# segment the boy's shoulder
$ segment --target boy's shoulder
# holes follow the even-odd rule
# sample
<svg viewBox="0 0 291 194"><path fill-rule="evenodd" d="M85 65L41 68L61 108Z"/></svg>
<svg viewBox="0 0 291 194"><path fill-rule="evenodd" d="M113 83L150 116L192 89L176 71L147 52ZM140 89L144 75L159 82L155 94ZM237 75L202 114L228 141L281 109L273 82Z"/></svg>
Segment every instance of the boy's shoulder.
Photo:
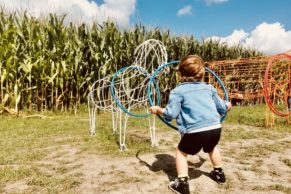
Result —
<svg viewBox="0 0 291 194"><path fill-rule="evenodd" d="M212 92L215 92L216 89L210 84L204 83L206 82L193 83L189 82L191 83L182 83L175 87L171 92L172 93L178 94L182 94L188 91L193 90L208 90Z"/></svg>
<svg viewBox="0 0 291 194"><path fill-rule="evenodd" d="M205 82L188 82L184 83L180 83L176 88L173 89L176 90L182 90L186 88L206 88L210 89L215 88L212 85Z"/></svg>
<svg viewBox="0 0 291 194"><path fill-rule="evenodd" d="M181 89L180 85L176 86L173 90L172 88L171 93L178 93L182 90Z"/></svg>

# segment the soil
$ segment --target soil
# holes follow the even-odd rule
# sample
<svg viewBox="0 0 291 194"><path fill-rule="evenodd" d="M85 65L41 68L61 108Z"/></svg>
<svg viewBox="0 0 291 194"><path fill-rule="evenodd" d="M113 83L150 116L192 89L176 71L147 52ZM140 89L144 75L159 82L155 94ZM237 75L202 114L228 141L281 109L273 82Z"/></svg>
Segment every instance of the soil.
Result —
<svg viewBox="0 0 291 194"><path fill-rule="evenodd" d="M178 134L174 131L171 132L157 132L157 136L160 142L167 142L160 145L160 151L156 153L145 154L140 152L132 157L126 157L91 155L84 155L80 156L77 149L69 146L64 146L52 150L51 154L46 157L44 161L38 161L41 163L45 162L53 165L58 163L55 161L64 159L71 162L67 165L74 166L80 166L67 173L81 173L81 184L75 189L75 193L92 194L106 193L111 194L146 194L151 193L155 194L164 193L162 194L172 193L167 187L168 183L176 177L175 162L175 151L176 143L172 141ZM230 193L240 194L245 193L251 194L260 193L276 194L289 192L291 183L291 170L290 166L291 154L291 147L282 150L272 151L266 154L261 154L258 152L250 153L250 157L242 157L247 148L254 147L264 144L285 144L290 145L291 137L289 136L274 141L262 139L241 139L237 141L224 143L219 146L223 157L225 174L227 178L226 184L220 185L215 182L208 176L212 168L208 155L202 152L188 158L189 164L190 187L191 193L211 194ZM23 181L19 181L6 185L6 193L15 192L27 189L28 186ZM245 130L250 130L250 126L244 126Z"/></svg>

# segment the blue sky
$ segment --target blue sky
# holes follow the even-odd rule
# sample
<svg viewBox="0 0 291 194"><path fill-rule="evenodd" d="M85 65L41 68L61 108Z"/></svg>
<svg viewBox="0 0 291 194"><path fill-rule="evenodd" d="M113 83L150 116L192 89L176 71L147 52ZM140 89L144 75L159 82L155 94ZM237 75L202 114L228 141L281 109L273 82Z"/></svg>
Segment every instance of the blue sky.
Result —
<svg viewBox="0 0 291 194"><path fill-rule="evenodd" d="M198 39L217 39L230 45L235 45L240 44L248 48L253 48L268 54L274 54L291 50L291 0L93 0L0 0L0 6L4 6L9 11L21 10L26 9L32 16L41 17L50 13L63 14L67 15L65 22L71 21L79 24L84 22L89 25L95 22L101 23L109 18L114 21L122 27L129 28L137 23L140 23L148 27L158 27L165 30L169 29L172 34L181 35L193 35Z"/></svg>
<svg viewBox="0 0 291 194"><path fill-rule="evenodd" d="M169 28L173 32L179 34L186 34L195 35L197 38L213 36L226 36L232 33L234 29L243 29L246 31L251 31L258 25L264 22L269 23L279 22L285 26L285 29L291 29L291 0L230 0L217 3L208 4L202 0L138 0L136 6L136 12L132 18L132 23L140 22L149 26L158 26L165 29ZM191 5L191 13L183 15L177 16L177 11Z"/></svg>

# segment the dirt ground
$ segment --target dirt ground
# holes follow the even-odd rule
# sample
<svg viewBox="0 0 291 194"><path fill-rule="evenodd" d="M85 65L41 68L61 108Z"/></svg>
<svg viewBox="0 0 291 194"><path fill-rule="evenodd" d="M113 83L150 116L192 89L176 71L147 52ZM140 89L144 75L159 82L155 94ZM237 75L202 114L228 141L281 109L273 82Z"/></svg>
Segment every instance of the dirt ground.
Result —
<svg viewBox="0 0 291 194"><path fill-rule="evenodd" d="M169 142L160 145L160 151L157 153L146 154L142 153L137 153L135 157L122 157L110 156L86 155L78 154L79 149L69 146L63 146L55 149L42 161L38 163L54 165L60 160L65 159L71 162L67 162L67 167L72 166L78 166L78 168L74 168L66 173L81 173L81 184L75 188L74 193L93 194L105 193L112 194L144 194L151 193L155 194L164 193L162 194L172 193L167 187L168 183L176 177L175 162L175 151L176 143L169 141L177 136L177 132L173 131L168 133L158 132L157 135L160 142ZM191 193L211 194L226 193L236 193L240 194L245 193L251 194L258 193L269 193L276 194L289 192L291 183L291 171L290 167L291 153L291 146L290 148L291 136L275 140L277 141L262 139L241 139L237 141L228 142L224 143L219 146L223 155L224 167L228 182L224 185L220 185L209 178L209 173L211 169L211 164L207 154L201 152L197 155L189 157L189 165L190 187ZM6 185L5 192L9 193L25 191L28 187L22 180L15 183ZM260 153L259 147L263 145L277 145L286 145L284 149L274 149L270 146L273 151L268 153ZM250 129L246 125L245 130ZM246 151L251 152L246 155Z"/></svg>

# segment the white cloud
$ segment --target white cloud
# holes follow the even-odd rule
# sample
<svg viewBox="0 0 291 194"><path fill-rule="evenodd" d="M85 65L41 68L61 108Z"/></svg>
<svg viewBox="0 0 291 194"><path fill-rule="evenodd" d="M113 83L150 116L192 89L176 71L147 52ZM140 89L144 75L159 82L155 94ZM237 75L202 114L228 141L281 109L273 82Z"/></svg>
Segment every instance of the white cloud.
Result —
<svg viewBox="0 0 291 194"><path fill-rule="evenodd" d="M219 41L224 42L228 44L229 45L235 45L239 44L249 36L249 33L245 32L245 31L241 29L239 30L234 30L232 34L228 36L224 37L213 36L207 39L221 40Z"/></svg>
<svg viewBox="0 0 291 194"><path fill-rule="evenodd" d="M271 54L282 52L286 52L286 51L291 49L291 31L287 31L285 30L283 25L282 25L278 22L271 24L263 23L257 26L256 29L251 32L251 36L245 40L245 45L251 47L253 47L266 53L273 53Z"/></svg>
<svg viewBox="0 0 291 194"><path fill-rule="evenodd" d="M203 0L207 5L216 4L227 2L229 0Z"/></svg>
<svg viewBox="0 0 291 194"><path fill-rule="evenodd" d="M226 42L229 46L240 44L247 48L251 48L256 49L266 54L273 54L285 52L291 49L291 31L286 31L283 25L278 22L270 24L264 22L258 25L254 30L249 33L242 30L234 30L232 34L228 36L224 37L220 37L216 36L210 37L207 39L220 39L221 42Z"/></svg>
<svg viewBox="0 0 291 194"><path fill-rule="evenodd" d="M178 10L177 15L177 16L190 15L192 14L192 7L193 6L189 5L182 8L183 9Z"/></svg>
<svg viewBox="0 0 291 194"><path fill-rule="evenodd" d="M104 0L99 6L96 2L88 0L71 0L67 1L61 0L0 0L0 5L5 7L8 11L23 10L27 10L31 15L36 17L45 16L49 13L67 14L66 21L69 22L71 21L79 23L83 22L88 23L92 23L92 21L102 22L109 18L113 20L122 25L125 25L129 23L130 17L135 11L136 0Z"/></svg>

